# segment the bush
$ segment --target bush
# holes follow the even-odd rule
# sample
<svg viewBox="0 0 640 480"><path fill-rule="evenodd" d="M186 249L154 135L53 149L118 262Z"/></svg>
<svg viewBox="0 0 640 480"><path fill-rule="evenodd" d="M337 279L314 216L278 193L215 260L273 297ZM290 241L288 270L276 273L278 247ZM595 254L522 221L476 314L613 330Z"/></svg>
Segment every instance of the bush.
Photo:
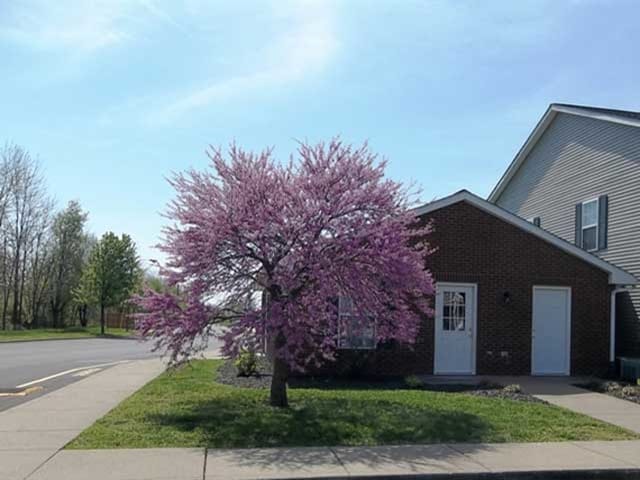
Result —
<svg viewBox="0 0 640 480"><path fill-rule="evenodd" d="M521 393L521 389L520 385L516 384L512 384L504 387L503 391L506 393L516 394L517 393Z"/></svg>
<svg viewBox="0 0 640 480"><path fill-rule="evenodd" d="M257 376L258 374L258 359L256 353L252 350L242 350L234 362L237 369L237 375L242 377Z"/></svg>
<svg viewBox="0 0 640 480"><path fill-rule="evenodd" d="M419 389L423 387L424 383L418 376L414 375L410 375L404 378L404 382L408 388L415 389Z"/></svg>

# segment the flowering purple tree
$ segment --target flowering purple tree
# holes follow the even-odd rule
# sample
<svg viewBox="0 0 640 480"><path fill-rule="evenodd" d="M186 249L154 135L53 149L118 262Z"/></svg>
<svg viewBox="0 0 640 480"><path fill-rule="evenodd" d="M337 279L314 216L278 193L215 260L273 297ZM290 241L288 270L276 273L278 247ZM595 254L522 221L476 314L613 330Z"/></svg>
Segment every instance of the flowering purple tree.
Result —
<svg viewBox="0 0 640 480"><path fill-rule="evenodd" d="M431 274L423 267L430 248L423 240L430 227L420 226L409 209L409 194L400 184L384 178L385 161L379 161L366 145L356 149L336 139L327 144L300 144L295 157L285 164L275 161L270 149L256 155L231 145L227 158L219 149L209 153L213 169L205 172L192 171L175 176L170 182L178 196L169 206L168 216L175 224L165 229L165 240L160 247L169 257L162 273L170 285L181 285L182 295L149 291L136 300L144 313L139 315L138 328L143 334L156 340L156 347L167 349L173 362L181 362L206 346L206 341L215 323L231 324L224 335L224 353L232 357L244 348L256 348L268 341L273 367L270 401L273 406L287 406L286 382L290 372L309 368L334 359L340 330L336 298L351 298L361 323L374 322L375 341L396 340L412 344L416 336L422 315L431 315L428 298L434 292ZM262 292L262 301L255 302L256 292Z"/></svg>

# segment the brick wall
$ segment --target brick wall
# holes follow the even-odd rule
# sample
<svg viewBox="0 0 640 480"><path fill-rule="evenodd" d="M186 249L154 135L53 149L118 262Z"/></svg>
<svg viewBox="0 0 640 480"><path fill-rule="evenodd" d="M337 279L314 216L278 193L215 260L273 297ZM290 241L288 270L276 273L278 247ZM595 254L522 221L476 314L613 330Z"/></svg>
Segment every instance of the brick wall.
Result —
<svg viewBox="0 0 640 480"><path fill-rule="evenodd" d="M434 230L428 241L439 250L426 260L426 266L431 269L436 281L477 283L477 374L528 375L531 370L532 289L534 285L569 286L572 290L571 373L575 375L597 373L607 369L609 342L609 297L608 274L544 241L465 202L460 202L428 214L424 220L432 219ZM327 371L349 372L350 367L366 374L405 375L412 373L433 373L434 319L424 319L420 333L414 346L382 345L374 352L342 351L337 365L327 366ZM510 300L506 305L503 299L505 291L509 293Z"/></svg>

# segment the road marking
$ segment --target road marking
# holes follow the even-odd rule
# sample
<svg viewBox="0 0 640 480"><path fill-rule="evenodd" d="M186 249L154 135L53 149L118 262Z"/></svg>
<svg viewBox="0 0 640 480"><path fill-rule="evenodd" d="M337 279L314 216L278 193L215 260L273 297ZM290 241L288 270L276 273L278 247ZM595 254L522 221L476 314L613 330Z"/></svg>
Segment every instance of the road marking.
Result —
<svg viewBox="0 0 640 480"><path fill-rule="evenodd" d="M55 374L35 380L16 386L16 388L23 388L50 380L59 377L73 373L93 368L97 368L111 366L123 363L129 362L129 360L120 361L102 364L75 368L71 369Z"/></svg>
<svg viewBox="0 0 640 480"><path fill-rule="evenodd" d="M90 369L83 370L72 374L73 377L82 377L90 375L99 371L101 371L101 368L88 368Z"/></svg>
<svg viewBox="0 0 640 480"><path fill-rule="evenodd" d="M38 386L34 387L27 388L23 390L15 392L0 392L0 397L19 397L26 396L37 391L39 391L43 389L43 387Z"/></svg>

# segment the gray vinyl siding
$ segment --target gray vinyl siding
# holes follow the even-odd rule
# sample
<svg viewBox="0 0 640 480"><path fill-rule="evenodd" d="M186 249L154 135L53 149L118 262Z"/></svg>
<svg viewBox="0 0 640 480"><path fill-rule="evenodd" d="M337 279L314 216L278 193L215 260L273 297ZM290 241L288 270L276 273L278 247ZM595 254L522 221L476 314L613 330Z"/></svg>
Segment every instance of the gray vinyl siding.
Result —
<svg viewBox="0 0 640 480"><path fill-rule="evenodd" d="M606 260L626 270L640 279L640 128L563 113L558 113L495 203L525 218L540 217L542 227L570 242L574 241L575 204L604 194L608 195L608 247L595 253ZM627 294L619 295L618 317L623 329L620 338L621 353L640 356L640 288L634 288Z"/></svg>

